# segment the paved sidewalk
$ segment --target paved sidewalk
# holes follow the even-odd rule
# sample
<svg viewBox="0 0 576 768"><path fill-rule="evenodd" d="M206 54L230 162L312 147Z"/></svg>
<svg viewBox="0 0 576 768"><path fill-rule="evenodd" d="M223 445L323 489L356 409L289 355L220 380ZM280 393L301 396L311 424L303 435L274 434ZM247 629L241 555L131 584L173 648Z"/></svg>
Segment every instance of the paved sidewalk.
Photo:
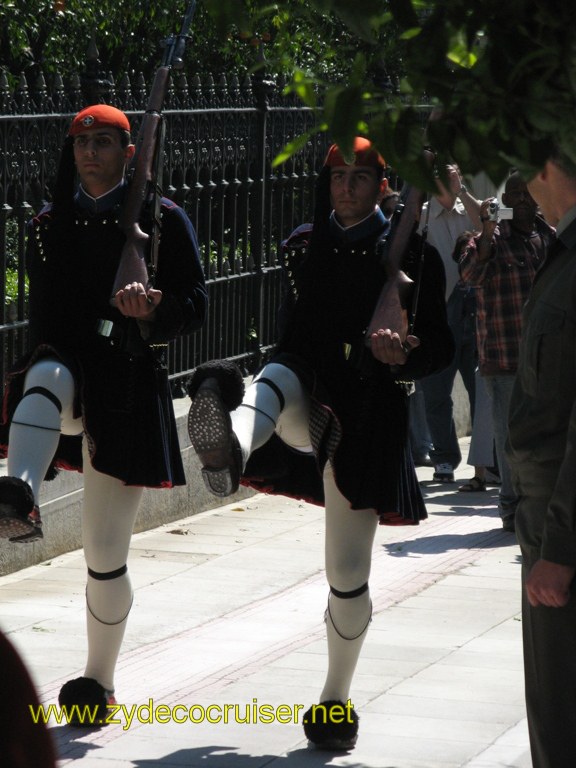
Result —
<svg viewBox="0 0 576 768"><path fill-rule="evenodd" d="M117 698L126 708L118 723L99 730L79 730L51 721L61 766L126 768L154 766L200 768L317 768L324 765L357 768L531 768L525 719L521 649L519 550L513 535L502 532L495 505L497 488L484 493L457 493L457 486L432 484L432 469L419 468L430 516L420 527L378 528L371 580L374 615L355 678L351 698L361 718L358 746L349 753L324 753L308 749L299 722L303 711L319 697L326 666L323 614L328 592L323 573L323 509L283 498L260 495L136 535L129 563L136 596L117 673ZM84 562L78 551L0 578L0 625L20 651L34 677L43 703L55 703L63 681L81 675L84 661ZM195 722L148 722L150 709L161 705L182 720L189 709ZM464 465L456 472L459 479L472 477L471 468ZM274 709L278 719L263 722Z"/></svg>

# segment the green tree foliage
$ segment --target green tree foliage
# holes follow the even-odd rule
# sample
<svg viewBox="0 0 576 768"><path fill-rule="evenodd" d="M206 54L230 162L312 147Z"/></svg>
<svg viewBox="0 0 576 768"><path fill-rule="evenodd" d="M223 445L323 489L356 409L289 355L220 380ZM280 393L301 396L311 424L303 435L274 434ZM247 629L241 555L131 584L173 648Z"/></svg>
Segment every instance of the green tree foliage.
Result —
<svg viewBox="0 0 576 768"><path fill-rule="evenodd" d="M0 68L13 78L23 72L30 77L41 71L48 75L56 71L66 74L83 71L90 38L94 37L103 71L113 73L116 79L125 73L142 72L148 77L158 65L162 50L162 40L177 31L186 6L184 0L100 0L96 3L91 0L4 0L0 5ZM194 35L199 39L214 38L214 25L201 9L194 20Z"/></svg>
<svg viewBox="0 0 576 768"><path fill-rule="evenodd" d="M576 41L573 6L564 0L475 0L306 0L301 9L290 3L290 13L309 20L313 14L334 14L357 40L357 52L347 81L329 87L321 130L329 128L335 139L345 148L350 148L353 135L361 131L375 141L387 159L415 183L431 185L431 179L420 158L424 139L420 111L416 107L423 96L439 108L427 128L427 139L439 154L439 166L452 157L468 172L487 171L495 182L500 182L512 164L520 168L528 175L538 168L554 145L576 161ZM236 25L248 29L272 12L269 0L205 0L220 30ZM392 50L405 75L393 98L369 72L379 57L386 56ZM310 98L317 77L309 72L305 84L294 83L301 96ZM390 32L396 41L390 45ZM381 47L388 39L389 49Z"/></svg>
<svg viewBox="0 0 576 768"><path fill-rule="evenodd" d="M572 4L566 0L287 0L198 0L192 43L187 47L187 73L247 71L261 63L269 74L289 75L292 89L311 106L321 90L323 111L316 130L327 130L347 150L355 133L365 133L377 144L389 162L407 178L422 185L431 183L430 174L422 162L423 131L421 101L441 108L441 118L428 123L427 138L439 154L439 166L452 157L470 174L483 169L498 183L512 164L529 173L539 166L554 144L576 161L576 42ZM94 34L103 71L115 76L143 72L148 79L160 60L162 39L177 31L187 0L2 0L0 7L0 67L14 80L22 71L31 76L40 71L49 74L57 70L65 75L83 70L90 36Z"/></svg>
<svg viewBox="0 0 576 768"><path fill-rule="evenodd" d="M143 73L148 80L160 61L163 40L178 31L188 0L99 0L98 4L89 0L3 0L0 4L0 68L14 81L23 73L32 78L40 72L48 76L57 71L65 75L83 71L91 35L97 46L102 72L111 72L116 80L126 73ZM370 46L363 42L334 15L311 12L308 3L303 0L290 0L260 13L257 2L239 0L230 6L232 23L223 25L221 17L208 14L206 0L198 0L186 57L186 68L189 73L218 73L233 70L241 74L256 68L265 59L268 74L291 76L297 70L314 73L316 79L331 81L344 80L349 74L351 61L361 48ZM375 58L374 76L384 79L389 76ZM389 73L397 79L399 69L393 65ZM250 23L242 23L243 18L251 18Z"/></svg>

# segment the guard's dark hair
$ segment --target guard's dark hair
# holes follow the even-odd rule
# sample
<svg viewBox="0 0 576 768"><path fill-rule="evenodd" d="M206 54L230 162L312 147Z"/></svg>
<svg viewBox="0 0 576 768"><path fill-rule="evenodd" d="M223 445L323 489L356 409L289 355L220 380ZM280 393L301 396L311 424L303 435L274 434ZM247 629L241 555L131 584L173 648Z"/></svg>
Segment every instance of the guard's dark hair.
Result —
<svg viewBox="0 0 576 768"><path fill-rule="evenodd" d="M76 173L73 151L74 138L68 136L65 141L62 148L53 195L53 208L55 213L63 209L67 206L71 206L73 196Z"/></svg>
<svg viewBox="0 0 576 768"><path fill-rule="evenodd" d="M44 236L44 243L49 253L53 254L74 252L75 245L73 240L75 231L74 222L74 198L76 171L73 152L73 137L67 137L63 145L52 198L52 209L50 215L50 225L47 229Z"/></svg>
<svg viewBox="0 0 576 768"><path fill-rule="evenodd" d="M330 214L332 210L330 198L330 168L324 165L317 178L315 189L315 204L313 218L313 228L310 241L310 250L312 253L316 252L317 245L325 240L328 231Z"/></svg>

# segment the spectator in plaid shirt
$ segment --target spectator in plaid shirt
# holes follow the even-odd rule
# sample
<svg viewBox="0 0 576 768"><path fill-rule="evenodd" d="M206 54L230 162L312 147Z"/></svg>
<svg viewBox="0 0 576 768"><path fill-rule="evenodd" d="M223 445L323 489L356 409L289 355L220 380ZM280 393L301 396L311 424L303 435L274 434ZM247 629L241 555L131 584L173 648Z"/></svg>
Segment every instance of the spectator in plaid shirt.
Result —
<svg viewBox="0 0 576 768"><path fill-rule="evenodd" d="M534 276L543 261L548 248L555 238L555 232L537 212L537 205L528 191L526 184L518 172L512 172L507 180L502 198L503 205L512 208L512 219L493 221L488 214L493 197L483 201L481 211L482 232L471 237L463 251L459 263L462 281L476 288L476 324L479 368L491 397L496 453L502 482L499 497L499 510L504 529L514 532L514 520L517 498L512 486L509 468L504 451L509 403L518 362L523 307L529 293Z"/></svg>

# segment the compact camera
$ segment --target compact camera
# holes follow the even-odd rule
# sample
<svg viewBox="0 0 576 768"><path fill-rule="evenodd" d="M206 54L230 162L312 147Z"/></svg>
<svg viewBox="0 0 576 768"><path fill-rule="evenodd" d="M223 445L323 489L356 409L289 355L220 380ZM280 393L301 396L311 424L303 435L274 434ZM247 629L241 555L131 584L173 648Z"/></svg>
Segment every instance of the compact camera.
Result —
<svg viewBox="0 0 576 768"><path fill-rule="evenodd" d="M511 208L501 207L497 200L494 200L489 203L488 214L488 220L490 221L497 222L504 219L509 220L513 218L513 209Z"/></svg>

